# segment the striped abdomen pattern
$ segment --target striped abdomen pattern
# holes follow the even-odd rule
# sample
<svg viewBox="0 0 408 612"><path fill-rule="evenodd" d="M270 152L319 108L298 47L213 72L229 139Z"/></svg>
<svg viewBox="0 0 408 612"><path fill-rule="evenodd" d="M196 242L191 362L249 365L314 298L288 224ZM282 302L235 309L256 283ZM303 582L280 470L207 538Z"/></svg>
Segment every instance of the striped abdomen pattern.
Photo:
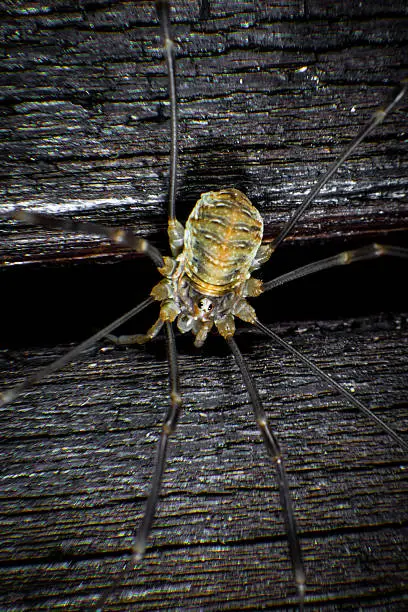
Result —
<svg viewBox="0 0 408 612"><path fill-rule="evenodd" d="M195 289L205 295L222 296L249 278L250 274L249 270L261 243L263 232L263 223L261 215L244 194L236 189L226 189L216 192L204 193L193 209L186 223L184 238L185 273Z"/></svg>

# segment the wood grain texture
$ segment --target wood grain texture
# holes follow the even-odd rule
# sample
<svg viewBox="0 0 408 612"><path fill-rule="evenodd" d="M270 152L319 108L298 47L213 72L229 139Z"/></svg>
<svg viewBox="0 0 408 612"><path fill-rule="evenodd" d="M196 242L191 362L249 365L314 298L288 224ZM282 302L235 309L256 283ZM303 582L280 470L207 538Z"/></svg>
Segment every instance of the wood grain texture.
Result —
<svg viewBox="0 0 408 612"><path fill-rule="evenodd" d="M233 185L245 192L262 213L269 233L274 235L319 173L407 73L407 14L404 2L357 3L289 2L280 4L211 0L207 2L181 2L171 8L177 51L180 130L179 216L184 220L202 191ZM100 2L3 3L0 126L2 154L1 211L19 205L135 229L165 249L165 209L169 140L167 84L153 2ZM2 412L2 531L0 607L5 610L86 610L103 587L110 584L126 556L148 490L157 436L168 399L166 364L162 339L142 349L114 349L103 343ZM106 609L175 610L294 609L295 593L274 477L259 437L242 383L222 342L214 337L198 352L188 337L178 339L185 410L173 442L162 497L145 561L110 598ZM390 440L316 380L314 376L255 334L240 329L237 335L286 456L308 577L308 610L405 610L408 579L406 456ZM158 277L150 263L85 236L58 235L4 221L0 223L1 284L1 367L6 386L61 354L66 348L143 299ZM254 301L259 316L340 380L406 437L408 424L408 304L403 290L407 267L403 262L378 262L328 274ZM407 100L341 170L263 274L267 278L323 255L376 240L407 244ZM151 311L128 328L142 332L155 314Z"/></svg>

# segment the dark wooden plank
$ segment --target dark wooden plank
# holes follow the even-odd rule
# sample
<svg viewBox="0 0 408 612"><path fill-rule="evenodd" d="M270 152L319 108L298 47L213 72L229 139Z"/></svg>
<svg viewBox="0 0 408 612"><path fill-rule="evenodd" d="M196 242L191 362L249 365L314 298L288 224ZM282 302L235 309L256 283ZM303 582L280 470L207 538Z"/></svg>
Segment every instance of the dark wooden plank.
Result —
<svg viewBox="0 0 408 612"><path fill-rule="evenodd" d="M359 10L339 7L337 15L327 16L326 2L307 6L295 0L280 8L236 2L181 3L173 6L174 34L177 43L180 132L180 163L179 214L185 219L201 191L232 184L246 192L263 214L270 233L275 233L318 174L406 74L407 20L405 3L393 2L386 13L381 5ZM4 15L1 26L4 54L1 60L3 166L2 207L20 204L133 227L150 236L163 229L169 142L168 123L167 82L153 2L83 3L83 11L74 3L47 3L24 9L24 4ZM329 237L405 227L407 219L407 166L404 133L408 106L406 101L335 178L310 214L299 224L299 237ZM9 260L62 256L60 239L50 238L44 243L40 230L13 229L11 237L1 239L2 254ZM84 256L84 249L95 249L95 239L64 237L64 256Z"/></svg>
<svg viewBox="0 0 408 612"><path fill-rule="evenodd" d="M2 413L4 485L3 489L2 609L58 609L69 602L69 609L84 609L102 585L109 584L130 546L130 534L139 520L148 488L157 435L167 401L165 364L159 351L115 350L96 349L80 363L75 363ZM274 478L256 429L244 389L229 355L215 353L212 345L204 355L183 350L180 362L186 408L173 443L159 510L145 564L128 577L125 587L115 593L112 610L133 602L137 609L241 609L245 606L279 608L293 605L294 591ZM402 609L406 591L406 473L403 454L370 423L343 408L344 402L324 388L309 372L258 338L239 337L285 452L305 556L312 610L319 606L380 609ZM367 404L380 406L377 412L403 434L407 427L407 319L382 317L373 323L301 324L287 332L297 347L357 393ZM20 375L55 357L63 348L4 353L4 368Z"/></svg>
<svg viewBox="0 0 408 612"><path fill-rule="evenodd" d="M178 56L181 138L180 216L184 219L201 191L231 184L244 190L264 214L268 228L274 233L317 175L406 72L406 6L402 4L360 6L337 5L329 15L325 3L289 3L278 7L230 1L178 4L172 11ZM20 5L2 16L3 33L1 130L4 137L2 210L19 203L133 228L164 244L168 135L166 80L152 2L114 3L102 2L78 3ZM166 368L161 340L143 349L113 350L104 344L2 412L4 500L2 519L1 609L84 609L121 566L143 508L160 420L167 404ZM214 337L201 353L193 350L189 336L179 342L185 412L172 447L163 493L147 559L113 596L108 609L196 609L291 608L295 596L274 479L254 424L250 407L230 356ZM338 411L345 404L304 369L256 335L240 332L237 339L245 352L286 455L307 568L309 609L404 609L407 586L405 454L375 428L351 411ZM324 277L260 299L256 308L268 324L277 319L282 334L350 387L403 435L407 428L407 303L400 286L407 266L391 261ZM60 343L77 340L144 297L155 278L151 265L140 260L107 266L94 265L112 259L112 249L87 238L44 234L41 229L2 224L2 261L69 260L61 266L10 266L2 269L2 375L8 384L64 351ZM375 236L404 243L407 215L406 100L330 185L265 277L349 245L364 244ZM135 327L142 330L147 322L142 316Z"/></svg>

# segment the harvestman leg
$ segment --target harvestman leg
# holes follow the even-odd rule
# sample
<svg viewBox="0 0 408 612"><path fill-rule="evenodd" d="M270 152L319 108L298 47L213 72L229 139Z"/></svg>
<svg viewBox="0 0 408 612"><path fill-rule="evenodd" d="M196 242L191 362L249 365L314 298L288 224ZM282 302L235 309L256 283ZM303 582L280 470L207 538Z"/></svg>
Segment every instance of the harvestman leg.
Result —
<svg viewBox="0 0 408 612"><path fill-rule="evenodd" d="M182 400L179 390L179 382L178 363L176 346L173 328L171 323L166 322L166 330L169 368L170 390L170 406L162 427L162 431L158 448L151 488L141 526L138 531L132 549L132 558L129 563L140 561L143 557L145 552L147 539L150 532L157 505L166 460L168 441L170 436L174 433L181 410L182 406Z"/></svg>
<svg viewBox="0 0 408 612"><path fill-rule="evenodd" d="M282 508L287 532L290 554L301 607L303 606L305 590L305 575L301 550L297 533L296 522L285 468L278 440L270 429L256 386L249 372L244 359L234 339L230 337L227 342L239 368L252 403L257 424L261 432L264 443L271 460L275 464ZM264 291L322 270L350 263L367 260L386 255L408 258L408 248L374 244L353 250L345 251L334 256L311 263L276 278L264 284ZM259 320L255 319L253 325L307 366L364 414L375 422L403 448L408 450L408 444L381 419L376 415L333 378L318 367L309 359L272 331L263 325Z"/></svg>
<svg viewBox="0 0 408 612"><path fill-rule="evenodd" d="M227 342L239 368L252 403L257 424L261 432L264 443L271 460L275 464L280 496L288 539L291 560L299 597L300 606L302 609L305 593L305 575L301 550L297 533L296 523L286 471L278 440L271 430L255 384L249 372L244 359L234 339L230 337ZM334 256L317 261L280 276L264 285L264 291L322 270L345 264L372 259L380 256L387 255L408 258L408 248L374 244L354 250L345 251ZM253 324L256 327L300 361L304 363L320 377L368 417L374 421L403 448L408 450L408 444L381 419L356 398L351 393L302 354L256 319Z"/></svg>
<svg viewBox="0 0 408 612"><path fill-rule="evenodd" d="M277 438L271 430L255 384L248 370L244 359L233 337L226 338L226 340L238 366L251 400L257 424L259 428L267 451L276 469L277 478L281 503L285 522L292 565L298 592L300 608L302 609L303 605L305 590L305 574L304 570L301 550L297 533L296 522L291 498L289 485L281 451Z"/></svg>
<svg viewBox="0 0 408 612"><path fill-rule="evenodd" d="M145 552L147 539L150 533L157 505L164 470L166 462L167 448L169 437L175 430L182 406L182 400L179 390L179 381L177 351L172 323L165 322L168 357L170 385L170 406L163 425L157 453L151 488L141 525L137 532L132 548L132 558L126 565L124 569L125 574L132 563L142 560ZM177 128L177 104L176 93L174 44L170 34L170 23L169 4L167 0L156 0L156 9L162 31L162 36L168 73L171 120L171 138L170 161L168 207L168 217L170 244L179 248L175 244L176 236L182 239L184 232L175 215L175 203L177 180L177 155L178 151ZM159 319L145 335L127 336L118 337L119 343L127 344L130 338L137 338L137 342L146 342L156 335L164 323Z"/></svg>
<svg viewBox="0 0 408 612"><path fill-rule="evenodd" d="M355 137L344 149L339 158L335 160L321 176L299 206L295 211L292 217L282 229L278 236L270 241L269 241L274 252L292 230L300 218L310 206L317 195L327 183L347 158L352 154L362 141L366 139L377 126L383 122L386 117L395 107L401 100L408 91L408 79L403 79L398 90L387 104L377 109L372 115L368 122L364 125Z"/></svg>
<svg viewBox="0 0 408 612"><path fill-rule="evenodd" d="M98 236L106 239L113 244L128 248L137 253L147 255L158 268L164 264L161 253L148 240L136 236L131 230L120 228L114 228L90 222L77 221L70 219L64 219L50 215L23 209L18 209L5 215L5 218L10 218L25 223L33 225L39 225L48 229L54 229L81 234Z"/></svg>
<svg viewBox="0 0 408 612"><path fill-rule="evenodd" d="M330 386L334 388L356 408L369 418L374 421L391 437L395 440L400 447L408 451L408 443L402 438L380 418L355 397L344 387L307 357L301 353L277 334L264 325L258 319L254 319L253 325L290 353L297 359L306 365Z"/></svg>
<svg viewBox="0 0 408 612"><path fill-rule="evenodd" d="M305 265L282 275L263 284L263 291L265 292L294 280L313 274L317 272L335 267L368 260L375 259L382 256L392 256L402 258L408 258L408 249L401 247L375 243L353 250L347 250L330 257Z"/></svg>
<svg viewBox="0 0 408 612"><path fill-rule="evenodd" d="M23 209L18 209L3 216L25 223L42 226L46 228L97 236L108 239L111 243L132 249L136 253L148 255L156 266L162 266L164 262L160 252L148 240L138 237L130 230L119 228L113 228L89 222L76 221L69 219L64 219ZM18 385L0 394L0 407L12 401L32 385L42 380L49 374L58 370L88 348L93 345L100 339L107 336L111 332L154 302L154 298L149 298L83 342L56 361L41 369Z"/></svg>
<svg viewBox="0 0 408 612"><path fill-rule="evenodd" d="M156 510L166 462L168 443L170 437L174 432L182 409L182 400L179 390L179 379L177 353L172 323L167 322L165 326L166 330L168 355L170 386L170 406L164 421L158 446L150 491L141 524L134 539L132 547L132 555L125 563L122 569L116 576L113 582L103 595L99 596L93 606L93 610L101 610L104 604L112 592L133 568L134 564L142 560L144 556L148 537L150 533Z"/></svg>
<svg viewBox="0 0 408 612"><path fill-rule="evenodd" d="M156 0L156 8L162 33L162 38L168 74L170 108L171 118L170 116L171 136L169 178L168 209L168 229L169 241L174 255L177 255L183 246L184 228L176 218L176 207L175 200L176 196L177 180L178 138L177 105L175 70L175 60L174 43L171 36L170 29L170 21L169 2L166 0ZM154 338L159 332L164 323L159 318L145 334L129 334L117 336L112 334L107 335L108 340L117 345L122 345L143 344Z"/></svg>
<svg viewBox="0 0 408 612"><path fill-rule="evenodd" d="M400 247L375 243L356 249L342 252L334 256L311 263L284 274L264 284L264 292L274 288L308 275L337 266L373 259L385 255L408 259L408 249ZM408 444L391 428L346 389L305 356L256 319L252 324L291 354L304 363L331 386L335 389L361 412L376 423L404 449L408 451Z"/></svg>
<svg viewBox="0 0 408 612"><path fill-rule="evenodd" d="M169 91L171 119L171 138L169 188L168 207L168 211L169 221L175 221L175 204L177 180L178 137L177 134L177 107L176 92L175 69L175 63L174 44L170 32L170 23L169 4L168 0L156 0L156 10L158 14L160 26L162 31L163 48L164 48L168 73Z"/></svg>
<svg viewBox="0 0 408 612"><path fill-rule="evenodd" d="M112 331L117 328L152 304L154 300L150 297L132 309L75 347L60 358L37 371L32 375L26 378L19 384L1 393L0 394L0 407L1 407L11 402L33 385L41 381L50 374L58 370L89 348L96 344L97 341L107 336Z"/></svg>

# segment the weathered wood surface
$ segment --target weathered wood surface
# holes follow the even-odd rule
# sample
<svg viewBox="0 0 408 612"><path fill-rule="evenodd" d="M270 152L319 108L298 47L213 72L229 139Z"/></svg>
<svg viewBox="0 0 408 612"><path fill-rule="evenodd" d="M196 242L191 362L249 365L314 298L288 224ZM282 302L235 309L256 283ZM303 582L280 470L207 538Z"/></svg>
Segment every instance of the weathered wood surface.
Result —
<svg viewBox="0 0 408 612"><path fill-rule="evenodd" d="M2 413L3 452L2 609L86 609L101 587L110 583L129 549L131 533L140 519L148 487L157 437L167 402L165 363L152 347L149 351L96 349L81 362L72 365ZM186 408L173 441L159 509L145 563L116 592L108 609L195 609L287 608L294 605L294 590L275 480L253 420L251 406L229 355L216 354L212 346L202 355L183 350L180 362ZM345 403L314 380L314 376L260 339L252 342L239 337L285 452L308 575L308 595L311 609L359 608L402 610L407 589L406 502L406 473L403 453L367 421L351 412L338 412ZM289 334L296 346L355 391L368 404L382 406L377 412L403 435L407 433L407 322L399 318L377 321L377 328L339 323L333 326L305 324ZM20 375L54 358L63 348L4 353L3 369Z"/></svg>
<svg viewBox="0 0 408 612"><path fill-rule="evenodd" d="M244 190L264 215L269 232L274 233L321 170L406 73L408 28L405 3L330 6L292 2L276 9L261 2L180 3L172 11L178 58L181 136L180 217L184 219L201 191L231 184ZM112 224L126 224L164 246L168 135L167 85L153 3L66 3L9 6L0 23L5 50L0 61L3 102L1 108L3 209L22 204ZM104 343L2 412L2 496L1 609L86 609L103 586L109 584L126 555L148 489L157 434L167 404L166 367L161 339L145 349L113 350ZM198 353L187 336L179 342L185 412L172 445L161 502L146 560L112 596L107 609L287 609L294 605L294 589L274 478L253 421L251 408L230 356L215 337ZM304 369L256 335L240 332L237 339L248 359L286 455L308 576L309 609L405 609L408 579L406 457L386 436L353 412L337 410L345 404ZM1 272L1 364L7 384L62 353L61 343L77 341L145 297L156 277L150 262L128 260L94 239L49 234L8 222L1 225L1 261L33 264L6 266ZM257 310L269 325L278 318L283 335L350 387L402 434L407 433L408 339L403 262L389 262L342 271L257 300ZM404 244L407 214L406 100L339 174L264 275L267 279L306 260L378 238ZM143 316L134 323L138 331L148 323ZM121 263L96 266L113 258Z"/></svg>
<svg viewBox="0 0 408 612"><path fill-rule="evenodd" d="M281 7L232 1L198 3L176 3L172 11L177 52L180 131L180 164L179 215L185 219L202 190L233 185L243 190L261 211L271 234L276 232L318 175L402 78L406 77L408 31L405 2L392 2L386 13L382 5L326 7L326 3L307 3L292 1ZM164 228L169 141L167 79L153 2L90 3L64 3L64 12L51 2L26 8L23 2L3 16L2 105L2 200L4 208L23 204L134 228L153 237ZM406 100L339 173L314 208L299 225L298 236L329 237L401 228L407 221L407 195L406 120L408 105ZM14 228L13 243L3 238L1 246L9 259L83 255L86 248L95 249L95 239L49 237L45 245L40 230Z"/></svg>

